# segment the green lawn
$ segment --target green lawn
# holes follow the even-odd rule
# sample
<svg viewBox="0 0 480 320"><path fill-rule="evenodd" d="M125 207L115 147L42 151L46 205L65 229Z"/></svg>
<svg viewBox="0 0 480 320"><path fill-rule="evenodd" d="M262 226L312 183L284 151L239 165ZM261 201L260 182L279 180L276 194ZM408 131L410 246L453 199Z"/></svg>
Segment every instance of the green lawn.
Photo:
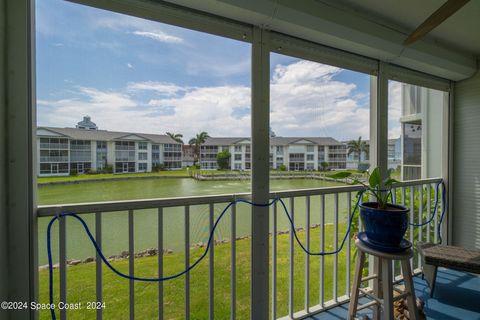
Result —
<svg viewBox="0 0 480 320"><path fill-rule="evenodd" d="M74 176L65 176L43 177L38 177L37 180L38 184L54 182L77 181L81 181L99 179L106 179L128 177L188 177L189 175L185 168L180 170L168 170L156 172L133 173L111 174L106 173L104 174L82 174Z"/></svg>
<svg viewBox="0 0 480 320"><path fill-rule="evenodd" d="M231 245L228 243L215 246L215 319L226 319L230 317L230 278L231 274L230 255ZM104 266L103 271L103 295L106 306L104 313L104 319L126 319L129 311L129 281L114 274ZM237 277L237 319L250 318L250 239L236 241L237 255L236 265ZM68 291L68 302L73 303L81 302L84 307L88 301L95 301L95 263L68 267L67 275ZM208 315L208 256L191 273L191 319L206 319ZM277 300L278 316L286 315L288 311L288 296L289 234L278 235L278 278L277 282L278 290ZM135 282L135 319L154 319L158 311L158 283ZM164 283L164 309L165 319L184 319L184 277ZM304 286L305 254L295 244L294 301L296 312L304 307ZM319 302L319 257L310 257L310 296L311 306ZM135 272L136 276L157 277L157 256L135 259ZM181 252L164 256L164 269L167 276L183 270L184 256ZM331 299L333 292L333 270L334 256L327 256L325 260L325 300ZM346 249L338 255L338 295L346 294ZM40 303L48 303L48 271L41 271L39 275L40 285ZM68 319L95 319L95 311L84 309L77 311L68 311ZM334 227L328 224L325 228L326 250L333 250ZM320 228L311 229L311 250L319 251ZM123 272L128 274L128 260L113 262L114 266ZM191 263L203 253L203 249L191 249ZM55 270L55 302L59 299L58 281L59 277L58 270ZM49 311L41 311L40 319L50 319ZM345 231L345 225L339 227L339 239L341 240ZM299 232L300 239L305 242L305 232ZM352 262L354 257L352 244Z"/></svg>
<svg viewBox="0 0 480 320"><path fill-rule="evenodd" d="M82 174L74 176L64 176L42 177L38 177L37 180L38 184L75 181L84 181L102 179L113 179L135 177L189 177L190 175L186 168L179 170L168 170L156 172L129 173L115 174L111 173L93 174ZM247 171L219 170L194 170L194 172L204 176L226 175L231 176L249 176L251 172ZM271 173L276 176L290 176L294 175L299 177L311 175L312 172L306 171L305 172L285 171L272 170ZM316 174L327 175L332 174L332 172L328 172L312 171Z"/></svg>

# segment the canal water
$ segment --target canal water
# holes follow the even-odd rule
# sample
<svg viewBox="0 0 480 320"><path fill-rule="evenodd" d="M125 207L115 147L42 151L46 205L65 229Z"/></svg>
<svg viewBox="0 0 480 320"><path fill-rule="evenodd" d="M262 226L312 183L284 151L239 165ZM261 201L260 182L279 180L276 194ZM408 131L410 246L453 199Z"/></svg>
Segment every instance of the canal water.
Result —
<svg viewBox="0 0 480 320"><path fill-rule="evenodd" d="M241 193L250 191L250 181L198 181L191 179L133 179L116 181L86 182L75 184L63 184L43 186L38 189L39 204L57 204L172 197ZM119 254L128 249L128 212L102 213L102 246L106 256ZM158 209L136 210L134 215L135 235L135 251L157 247L158 235ZM184 207L164 208L164 229L163 233L164 247L180 253L184 247ZM90 256L95 256L95 251L79 222L70 217L67 221L67 259L83 259ZM192 244L207 241L209 233L208 205L190 206L190 240ZM341 185L337 183L308 179L288 179L284 180L271 180L270 191L275 191L327 187ZM249 235L251 230L251 207L246 204L237 204L237 237ZM46 245L46 228L51 218L40 218L38 223L39 265L47 264ZM306 207L304 196L294 199L294 219L297 227L304 227ZM230 215L226 214L216 230L215 239L221 240L230 238ZM314 195L311 199L311 224L318 224L320 220L320 197ZM327 195L325 203L325 223L334 222L334 202L333 195ZM347 206L346 194L340 194L339 199L339 220L344 223L347 218L346 210ZM52 229L52 240L54 261L58 261L58 222ZM288 221L282 208L278 205L278 230L288 230ZM93 234L95 230L94 215L82 214ZM215 218L220 214L227 204L215 204ZM290 208L289 199L285 199L286 205ZM274 216L271 209L271 218Z"/></svg>

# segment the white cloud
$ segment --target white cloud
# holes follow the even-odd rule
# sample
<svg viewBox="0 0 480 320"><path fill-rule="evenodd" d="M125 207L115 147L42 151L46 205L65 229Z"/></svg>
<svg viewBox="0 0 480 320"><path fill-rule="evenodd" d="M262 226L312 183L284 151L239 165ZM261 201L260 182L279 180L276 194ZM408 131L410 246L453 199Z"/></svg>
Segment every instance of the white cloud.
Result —
<svg viewBox="0 0 480 320"><path fill-rule="evenodd" d="M144 82L132 82L127 85L127 90L132 91L153 91L159 94L170 96L175 95L180 92L186 91L187 88L175 85L170 83L150 81Z"/></svg>
<svg viewBox="0 0 480 320"><path fill-rule="evenodd" d="M216 87L195 88L191 89L182 96L163 99L152 100L148 103L151 107L160 108L170 106L175 107L176 114L164 117L164 119L174 132L182 132L185 136L190 137L196 133L202 131L206 131L213 136L250 136L250 116L235 118L232 114L234 108L241 106L250 106L250 88L242 86L220 86Z"/></svg>
<svg viewBox="0 0 480 320"><path fill-rule="evenodd" d="M160 42L171 43L182 43L183 39L179 37L173 36L165 33L161 31L157 31L153 32L149 31L137 31L139 30L132 32L133 34L144 37L152 39Z"/></svg>
<svg viewBox="0 0 480 320"><path fill-rule="evenodd" d="M274 70L271 85L271 127L278 135L291 136L332 136L338 139L345 140L361 136L368 139L369 133L369 113L368 106L360 106L357 99L353 98L356 88L355 84L333 80L334 76L340 73L343 69L308 61L301 61L287 65L277 65Z"/></svg>
<svg viewBox="0 0 480 320"><path fill-rule="evenodd" d="M153 133L163 133L167 131L182 133L187 139L200 131L206 131L213 136L250 136L250 117L249 112L251 100L249 87L241 85L230 85L203 87L188 87L166 82L147 81L128 83L125 87L116 91L104 91L92 88L78 87L71 98L57 101L38 101L39 125L71 126L78 122L82 115L89 114L101 129ZM345 140L361 136L366 139L369 135L369 106L360 105L355 84L334 80L334 76L343 71L337 68L306 61L286 65L279 65L275 68L271 83L271 118L272 128L278 135L289 136L331 136L338 139ZM151 93L158 95L152 98Z"/></svg>
<svg viewBox="0 0 480 320"><path fill-rule="evenodd" d="M246 57L246 58L237 62L232 62L231 60L225 61L218 61L217 57L214 56L210 57L200 57L196 56L188 60L186 67L186 72L191 75L203 75L205 74L222 77L227 77L232 75L236 75L249 72L251 63L250 57Z"/></svg>
<svg viewBox="0 0 480 320"><path fill-rule="evenodd" d="M92 116L93 120L99 123L102 129L115 130L120 130L124 127L135 128L129 122L129 117L130 109L138 106L138 103L134 101L127 95L123 93L107 91L101 91L97 89L84 87L78 87L69 99L51 100L37 100L38 109L37 116L39 125L58 126L62 127L67 126L71 127L79 121L83 115L88 114Z"/></svg>
<svg viewBox="0 0 480 320"><path fill-rule="evenodd" d="M388 137L391 139L400 137L401 133L400 116L401 118L402 93L402 83L394 81L390 81L388 88L389 92L388 99Z"/></svg>
<svg viewBox="0 0 480 320"><path fill-rule="evenodd" d="M132 64L131 63L127 63L127 67L130 69L133 69L134 68Z"/></svg>

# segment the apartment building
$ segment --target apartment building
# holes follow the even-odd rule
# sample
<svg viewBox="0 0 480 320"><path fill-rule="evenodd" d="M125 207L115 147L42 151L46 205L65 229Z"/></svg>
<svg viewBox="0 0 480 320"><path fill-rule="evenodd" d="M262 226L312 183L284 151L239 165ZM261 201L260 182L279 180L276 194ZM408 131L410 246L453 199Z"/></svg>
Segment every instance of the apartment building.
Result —
<svg viewBox="0 0 480 320"><path fill-rule="evenodd" d="M292 171L317 170L322 168L322 162L327 162L330 169L346 169L346 145L330 137L271 137L270 142L270 168L277 169L283 166ZM218 153L225 150L229 151L231 155L230 162L230 168L233 170L247 170L251 169L251 143L250 138L239 137L235 138L219 137L209 137L200 148L200 165L202 169L217 169L217 164L216 157Z"/></svg>
<svg viewBox="0 0 480 320"><path fill-rule="evenodd" d="M442 149L445 148L442 138L444 134L442 124L444 120L444 114L445 110L444 106L448 105L448 96L444 92L419 86L402 83L401 92L402 95L400 124L402 133L401 138L401 175L402 179L407 180L421 179L433 177L437 177L442 175Z"/></svg>
<svg viewBox="0 0 480 320"><path fill-rule="evenodd" d="M388 139L388 168L396 170L401 166L401 161L402 157L401 150L401 137L396 139ZM354 170L358 170L359 163L358 159L359 155L355 152L348 154L348 147L347 149L347 161L346 165L347 169ZM370 161L370 157L369 153L363 152L360 155L360 163L363 169L368 169ZM369 149L370 144L370 140L364 140ZM345 145L350 141L344 141Z"/></svg>
<svg viewBox="0 0 480 320"><path fill-rule="evenodd" d="M104 169L108 165L112 166L113 173L148 172L161 165L168 169L182 169L182 145L166 135L162 135L99 130L89 117L85 117L75 128L37 127L37 169L40 176L68 175L73 172L80 174Z"/></svg>

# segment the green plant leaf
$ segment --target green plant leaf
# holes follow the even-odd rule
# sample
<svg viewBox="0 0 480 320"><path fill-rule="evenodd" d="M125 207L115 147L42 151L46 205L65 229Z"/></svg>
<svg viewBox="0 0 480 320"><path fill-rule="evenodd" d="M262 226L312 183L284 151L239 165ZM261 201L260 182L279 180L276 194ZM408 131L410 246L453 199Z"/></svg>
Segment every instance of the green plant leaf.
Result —
<svg viewBox="0 0 480 320"><path fill-rule="evenodd" d="M389 188L394 184L398 183L400 182L395 179L389 177L385 179L383 184L384 184L385 187Z"/></svg>
<svg viewBox="0 0 480 320"><path fill-rule="evenodd" d="M379 169L377 168L375 168L370 175L369 180L369 182L370 188L375 189L379 187L381 182L381 178Z"/></svg>
<svg viewBox="0 0 480 320"><path fill-rule="evenodd" d="M365 184L359 180L355 179L353 179L352 184L357 185L357 184L361 184L365 186Z"/></svg>
<svg viewBox="0 0 480 320"><path fill-rule="evenodd" d="M341 171L343 172L338 172L332 175L327 176L334 179L344 179L352 175L352 173L347 171Z"/></svg>

